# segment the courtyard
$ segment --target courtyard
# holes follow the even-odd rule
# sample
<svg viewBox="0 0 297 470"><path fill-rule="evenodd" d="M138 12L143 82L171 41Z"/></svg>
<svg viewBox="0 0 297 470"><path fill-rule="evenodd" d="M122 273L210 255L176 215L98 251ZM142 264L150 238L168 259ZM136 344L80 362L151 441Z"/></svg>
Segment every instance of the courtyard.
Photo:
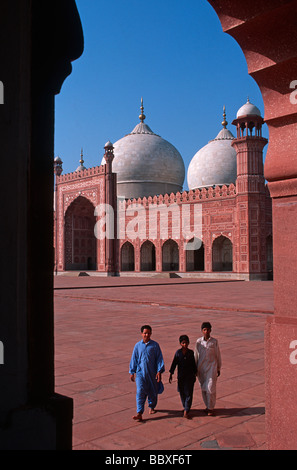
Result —
<svg viewBox="0 0 297 470"><path fill-rule="evenodd" d="M105 277L81 275L76 272L55 276L55 366L56 392L74 399L73 433L73 450L185 450L189 451L210 449L265 450L265 381L264 358L264 330L267 316L273 315L273 281L252 282L171 277L167 274L153 277ZM196 380L191 420L184 419L175 376L172 384L168 383L170 365L175 351L179 348L178 339L181 334L187 334L190 339L190 348L194 349L196 339L200 336L200 326L203 321L210 321L213 327L212 334L219 342L223 364L217 387L216 416L206 416L198 382ZM164 394L160 395L156 414L150 416L146 407L142 422L136 422L131 418L135 412L135 384L130 381L129 364L134 344L141 339L140 328L145 322L153 326L152 338L160 344L164 357L166 370L162 377L165 388Z"/></svg>

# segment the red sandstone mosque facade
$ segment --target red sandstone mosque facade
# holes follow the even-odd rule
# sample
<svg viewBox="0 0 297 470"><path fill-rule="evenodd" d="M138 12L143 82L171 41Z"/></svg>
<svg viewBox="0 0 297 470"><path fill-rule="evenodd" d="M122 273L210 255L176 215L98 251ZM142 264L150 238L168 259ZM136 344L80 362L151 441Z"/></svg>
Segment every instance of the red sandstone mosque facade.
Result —
<svg viewBox="0 0 297 470"><path fill-rule="evenodd" d="M262 137L263 119L258 108L248 101L239 110L233 124L236 128L236 137L228 130L225 111L221 130L216 138L211 141L194 156L189 166L187 174L189 190L182 189L186 171L181 155L171 144L155 134L144 121L143 102L141 107L140 122L131 132L113 145L109 141L105 146L105 154L100 166L87 169L81 156L80 165L75 172L62 175L62 161L58 156L55 160L55 268L56 272L75 271L84 271L99 275L152 275L165 272L172 275L250 280L264 280L272 277L272 211L270 194L265 183L263 165L263 150L268 141Z"/></svg>

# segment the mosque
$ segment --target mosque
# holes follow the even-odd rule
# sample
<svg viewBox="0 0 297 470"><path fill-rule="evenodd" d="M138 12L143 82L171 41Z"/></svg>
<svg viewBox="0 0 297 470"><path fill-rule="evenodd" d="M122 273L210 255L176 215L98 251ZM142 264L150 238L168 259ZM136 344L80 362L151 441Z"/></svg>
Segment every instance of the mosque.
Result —
<svg viewBox="0 0 297 470"><path fill-rule="evenodd" d="M264 280L272 278L272 209L271 198L264 178L263 159L263 150L268 141L261 135L264 121L258 108L248 100L238 111L233 123L236 129L236 137L229 131L224 107L222 128L217 135L194 155L187 170L188 191L183 190L186 171L182 156L172 144L153 132L145 122L144 108L142 99L140 121L130 133L113 144L108 141L104 148L105 153L100 165L92 168L85 168L82 153L79 167L72 173L62 174L62 162L59 157L55 157L55 207L54 216L55 270L57 274L67 271L78 271L95 275L158 276L162 275L186 277L221 278L244 280Z"/></svg>

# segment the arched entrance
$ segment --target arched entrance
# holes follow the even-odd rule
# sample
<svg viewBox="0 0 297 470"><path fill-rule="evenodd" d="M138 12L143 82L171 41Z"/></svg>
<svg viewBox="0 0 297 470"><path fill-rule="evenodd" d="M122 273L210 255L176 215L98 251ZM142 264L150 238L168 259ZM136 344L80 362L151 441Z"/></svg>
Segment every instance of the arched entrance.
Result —
<svg viewBox="0 0 297 470"><path fill-rule="evenodd" d="M219 236L218 238L214 240L213 244L212 253L212 269L214 272L227 271L233 271L233 246L231 241L227 237L223 236Z"/></svg>
<svg viewBox="0 0 297 470"><path fill-rule="evenodd" d="M165 271L179 271L179 251L178 244L174 241L170 239L166 241L163 245L162 250L162 270Z"/></svg>
<svg viewBox="0 0 297 470"><path fill-rule="evenodd" d="M96 220L94 213L94 206L90 201L80 195L78 198L74 200L67 210L65 217L65 270L96 270L97 264L97 248L96 239L94 233L94 228Z"/></svg>
<svg viewBox="0 0 297 470"><path fill-rule="evenodd" d="M143 271L155 271L156 267L156 259L155 246L151 241L147 240L142 245L140 251L140 270Z"/></svg>
<svg viewBox="0 0 297 470"><path fill-rule="evenodd" d="M134 271L135 267L135 262L134 249L133 245L129 242L125 242L122 247L121 250L121 271Z"/></svg>
<svg viewBox="0 0 297 470"><path fill-rule="evenodd" d="M204 244L199 240L195 238L193 238L187 243L194 244L198 244L199 241L200 248L193 250L186 250L186 271L204 271L205 267L204 266Z"/></svg>

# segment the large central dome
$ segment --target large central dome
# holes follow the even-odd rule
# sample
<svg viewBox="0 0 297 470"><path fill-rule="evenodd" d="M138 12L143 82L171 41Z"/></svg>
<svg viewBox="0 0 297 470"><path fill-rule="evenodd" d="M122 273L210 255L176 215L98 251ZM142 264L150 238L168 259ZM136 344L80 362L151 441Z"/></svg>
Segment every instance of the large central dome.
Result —
<svg viewBox="0 0 297 470"><path fill-rule="evenodd" d="M118 196L125 197L126 199L152 196L160 194L166 194L175 193L182 190L185 174L185 169L183 160L177 149L171 144L153 132L148 125L144 123L143 104L142 100L141 107L140 123L135 127L131 133L114 143L114 149L113 172L117 173L117 190Z"/></svg>

